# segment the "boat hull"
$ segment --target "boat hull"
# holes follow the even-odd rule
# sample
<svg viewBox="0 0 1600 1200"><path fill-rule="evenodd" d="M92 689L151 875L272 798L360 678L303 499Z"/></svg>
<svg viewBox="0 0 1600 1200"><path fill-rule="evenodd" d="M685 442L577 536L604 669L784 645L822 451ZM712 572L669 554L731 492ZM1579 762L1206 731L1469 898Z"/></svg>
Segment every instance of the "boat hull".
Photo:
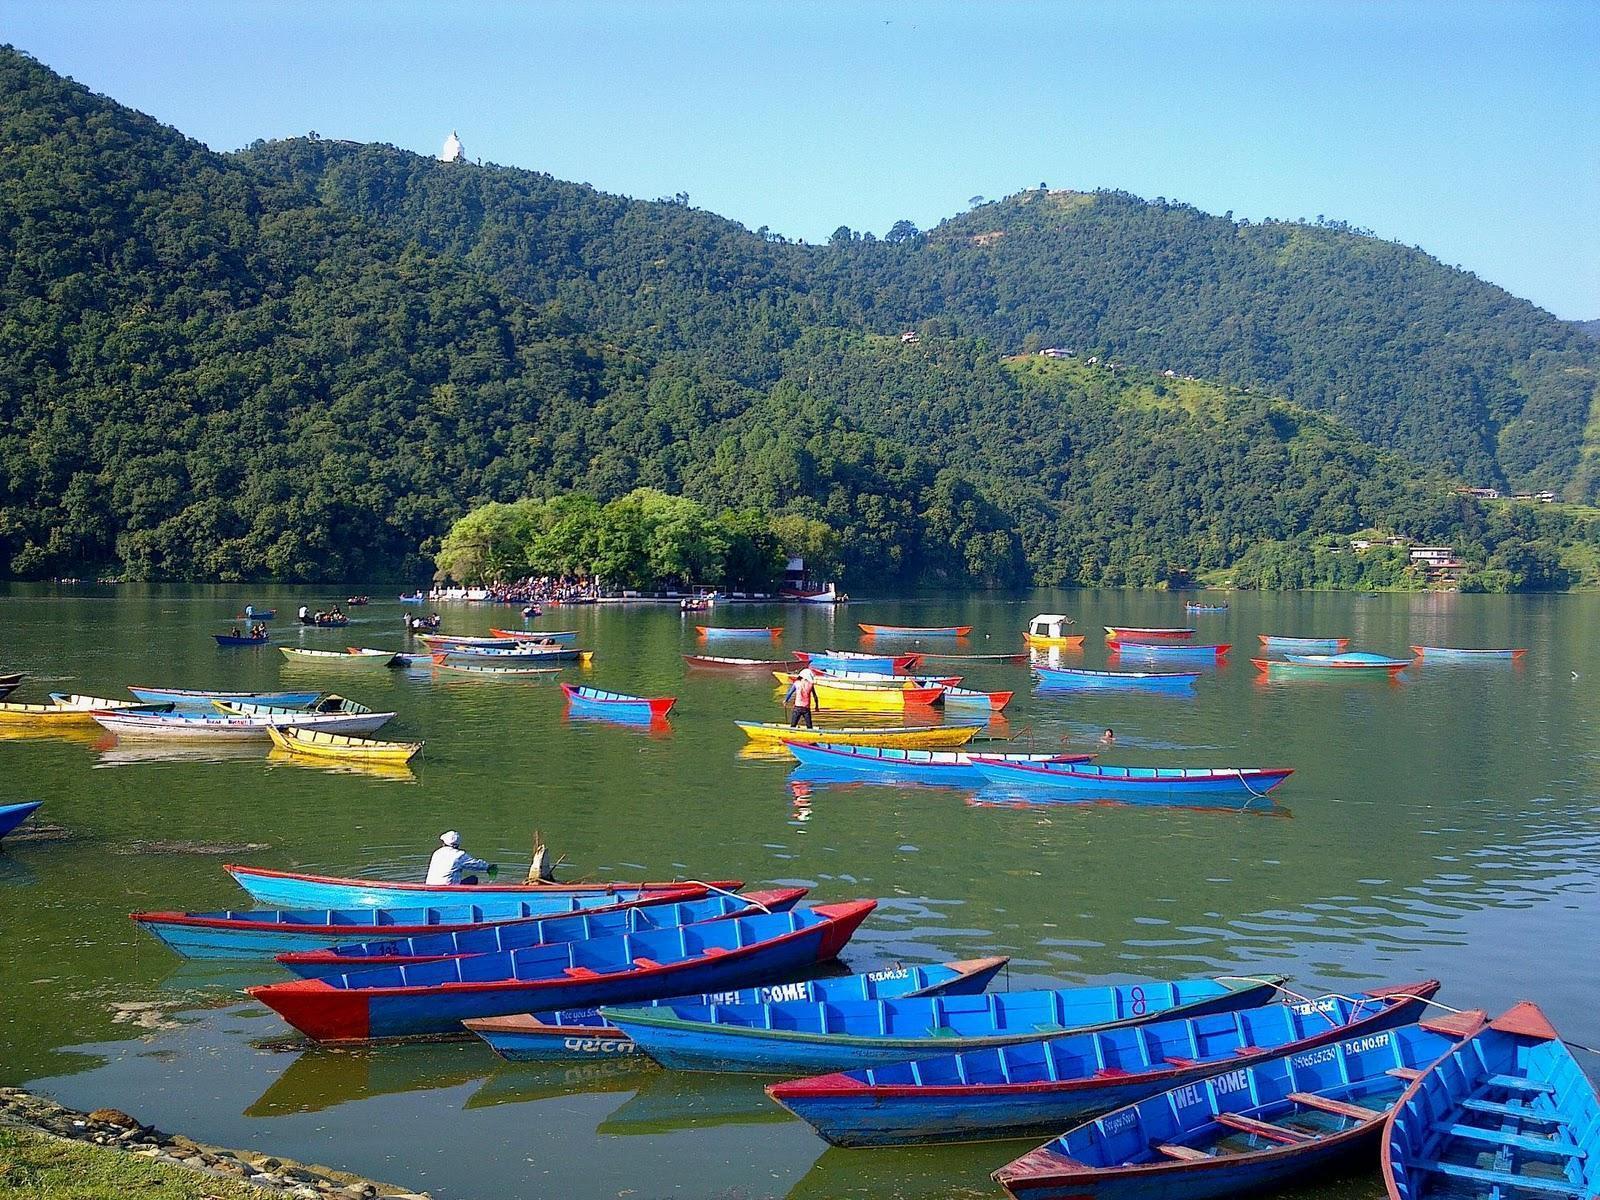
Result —
<svg viewBox="0 0 1600 1200"><path fill-rule="evenodd" d="M815 771L948 786L979 786L986 777L965 752L869 747L834 746L787 741L785 745L804 767ZM1088 761L1092 754L1027 756L1039 761Z"/></svg>
<svg viewBox="0 0 1600 1200"><path fill-rule="evenodd" d="M936 627L910 627L861 623L857 625L865 635L879 637L967 637L973 628L969 625Z"/></svg>
<svg viewBox="0 0 1600 1200"><path fill-rule="evenodd" d="M0 805L0 839L12 832L39 808L43 805L41 800L12 804Z"/></svg>
<svg viewBox="0 0 1600 1200"><path fill-rule="evenodd" d="M1474 649L1414 645L1410 647L1415 656L1421 658L1463 662L1507 660L1519 660L1527 654L1526 648L1493 649L1495 648Z"/></svg>
<svg viewBox="0 0 1600 1200"><path fill-rule="evenodd" d="M343 976L352 986L336 987L331 980L304 980L249 989L249 994L319 1043L343 1043L466 1035L462 1021L550 1008L600 1006L688 992L711 992L744 986L785 973L798 973L835 958L876 904L871 901L819 906L807 912L738 918L596 942L559 944L510 955L487 955ZM576 945L607 949L610 942L628 943L628 951L667 937L718 946L721 953L692 952L665 962L655 958L601 973L575 966L559 976L531 979L494 977L496 972L513 970L520 955L572 956ZM743 945L744 930L786 929ZM411 981L397 987L387 983L395 978Z"/></svg>
<svg viewBox="0 0 1600 1200"><path fill-rule="evenodd" d="M130 686L127 690L140 701L150 703L172 703L181 709L191 709L209 712L215 711L212 701L217 700L294 708L309 708L324 694L318 691L242 692L224 692L150 688Z"/></svg>
<svg viewBox="0 0 1600 1200"><path fill-rule="evenodd" d="M709 894L705 887L685 885L679 892L631 893L620 899L602 893L508 901L489 901L424 907L260 910L203 912L148 912L131 914L131 920L184 957L233 960L271 958L279 954L318 949L362 940L400 938L448 933L468 933L511 921L557 919L581 913L602 914L639 907L699 899Z"/></svg>
<svg viewBox="0 0 1600 1200"><path fill-rule="evenodd" d="M969 995L983 992L1008 959L997 957L911 968L899 965L857 975L800 982L771 984L717 993L664 999L651 1004L759 1004L790 1000L854 1000L933 995ZM606 1022L596 1007L468 1023L470 1029L503 1058L514 1062L563 1061L636 1055L638 1049L625 1033Z"/></svg>
<svg viewBox="0 0 1600 1200"><path fill-rule="evenodd" d="M1216 796L1261 797L1283 782L1293 770L1284 768L1132 768L1088 765L1012 762L974 754L973 762L987 778L999 783L1027 785L1122 799L1158 796L1165 800L1190 796Z"/></svg>
<svg viewBox="0 0 1600 1200"><path fill-rule="evenodd" d="M1142 691L1177 691L1190 689L1199 677L1197 672L1107 672L1058 668L1035 665L1034 670L1039 677L1040 685L1051 689Z"/></svg>
<svg viewBox="0 0 1600 1200"><path fill-rule="evenodd" d="M953 748L965 745L981 730L981 725L944 725L934 726L829 728L803 729L775 723L735 722L752 742L776 747L787 741L801 741L811 744L831 744L930 749Z"/></svg>
<svg viewBox="0 0 1600 1200"><path fill-rule="evenodd" d="M813 1126L826 1141L839 1146L882 1146L993 1139L1055 1133L1086 1118L1222 1072L1414 1022L1440 986L1436 980L1401 988L1357 998L1358 1004L1332 998L1149 1024L1134 1039L1105 1034L1059 1037L1014 1048L922 1060L870 1073L859 1070L768 1086L772 1098ZM1107 1055L1108 1067L1097 1070L1097 1054ZM1146 1043L1160 1047L1161 1055L1143 1050ZM1205 1057L1190 1058L1203 1043ZM981 1075L984 1082L960 1082Z"/></svg>
<svg viewBox="0 0 1600 1200"><path fill-rule="evenodd" d="M514 904L521 901L536 905L548 900L550 911L565 911L568 899L575 896L609 897L611 902L636 898L641 895L677 892L688 886L687 881L669 882L562 885L523 884L507 885L442 885L308 875L228 864L224 869L260 904L280 908L331 909L372 908L407 908L430 904ZM714 887L731 891L740 888L740 881L714 881Z"/></svg>
<svg viewBox="0 0 1600 1200"><path fill-rule="evenodd" d="M1349 638L1307 638L1261 634L1258 638L1264 650L1269 652L1313 654L1334 654L1344 652L1348 645Z"/></svg>
<svg viewBox="0 0 1600 1200"><path fill-rule="evenodd" d="M935 1036L925 1023L915 1034L883 1035L877 1031L894 1020L884 1016L867 1020L852 1034L764 1028L679 1017L680 1012L709 1016L715 1009L607 1009L601 1014L631 1037L650 1058L669 1069L792 1076L849 1070L860 1067L899 1063L951 1052L1035 1041L1045 1034L1034 1024L1009 1028L987 1027L984 1032L963 1035L953 1030ZM1130 995L1138 991L1142 1000L1117 1008L1123 1015L1050 1030L1063 1033L1141 1024L1167 1016L1193 1015L1259 1006L1276 993L1276 983L1225 988L1213 986L1208 993L1163 1005L1154 999L1157 989L1167 986L1150 980L1147 984L1125 985L1117 990ZM1002 993L997 996L950 998L939 1003L981 1011L1010 999L1025 1000L1029 993ZM919 1007L911 1019L927 1020ZM880 1002L884 1007L903 1004L893 1000Z"/></svg>
<svg viewBox="0 0 1600 1200"><path fill-rule="evenodd" d="M270 740L269 728L273 726L295 726L346 735L360 735L374 732L392 719L395 713L341 714L261 717L168 717L157 714L137 715L98 711L88 714L94 721L121 739L139 740L229 742Z"/></svg>

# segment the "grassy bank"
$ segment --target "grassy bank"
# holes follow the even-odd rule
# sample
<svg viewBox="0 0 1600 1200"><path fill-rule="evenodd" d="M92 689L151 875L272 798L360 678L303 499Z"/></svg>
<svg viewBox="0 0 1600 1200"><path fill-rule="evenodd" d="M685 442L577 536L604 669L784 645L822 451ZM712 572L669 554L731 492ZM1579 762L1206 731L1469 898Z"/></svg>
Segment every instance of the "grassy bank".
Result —
<svg viewBox="0 0 1600 1200"><path fill-rule="evenodd" d="M133 1195L145 1200L260 1200L265 1193L258 1188L179 1167L160 1164L120 1150L64 1140L19 1127L0 1125L0 1197L26 1197L30 1200L124 1200Z"/></svg>

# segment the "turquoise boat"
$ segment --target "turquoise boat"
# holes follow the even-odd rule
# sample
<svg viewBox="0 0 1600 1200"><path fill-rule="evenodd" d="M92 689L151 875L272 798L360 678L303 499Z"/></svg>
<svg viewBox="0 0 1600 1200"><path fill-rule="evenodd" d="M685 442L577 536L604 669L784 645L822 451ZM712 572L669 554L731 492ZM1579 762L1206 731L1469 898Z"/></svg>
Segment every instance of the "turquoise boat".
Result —
<svg viewBox="0 0 1600 1200"><path fill-rule="evenodd" d="M1257 637L1264 651L1281 653L1316 654L1335 654L1343 652L1347 648L1349 639L1341 637L1325 638L1272 635L1261 634Z"/></svg>
<svg viewBox="0 0 1600 1200"><path fill-rule="evenodd" d="M12 832L35 811L42 806L43 801L31 801L12 804L0 805L0 839Z"/></svg>
<svg viewBox="0 0 1600 1200"><path fill-rule="evenodd" d="M784 741L784 745L799 761L800 769L817 774L864 775L882 779L886 782L904 781L953 786L975 786L983 783L985 777L968 752ZM1055 762L1088 762L1093 754L1002 754L988 757L1004 761Z"/></svg>
<svg viewBox="0 0 1600 1200"><path fill-rule="evenodd" d="M1199 672L1148 672L1088 670L1072 668L1057 668L1035 663L1033 667L1042 688L1081 690L1115 690L1176 691L1190 689L1199 677Z"/></svg>
<svg viewBox="0 0 1600 1200"><path fill-rule="evenodd" d="M142 703L172 703L179 709L198 710L209 714L216 711L212 702L217 700L240 703L263 704L283 708L306 709L315 704L324 693L317 691L294 691L252 692L173 689L131 686L126 689Z"/></svg>
<svg viewBox="0 0 1600 1200"><path fill-rule="evenodd" d="M1202 979L1168 982L1151 980L1121 985L868 1001L817 1002L795 1001L755 1005L663 1005L647 1008L602 1008L602 1014L662 1066L678 1069L789 1075L845 1070L1039 1040L1043 1037L1141 1024L1163 1017L1189 1016L1258 1006L1270 1000L1285 980L1274 977L1260 980Z"/></svg>

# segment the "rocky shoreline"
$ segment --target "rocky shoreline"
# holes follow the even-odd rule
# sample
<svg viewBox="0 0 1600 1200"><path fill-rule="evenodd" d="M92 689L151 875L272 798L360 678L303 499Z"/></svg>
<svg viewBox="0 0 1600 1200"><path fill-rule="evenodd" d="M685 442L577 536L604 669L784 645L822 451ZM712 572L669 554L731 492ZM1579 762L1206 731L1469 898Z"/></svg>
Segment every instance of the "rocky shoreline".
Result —
<svg viewBox="0 0 1600 1200"><path fill-rule="evenodd" d="M142 1123L121 1110L107 1108L83 1113L17 1087L0 1088L0 1124L23 1127L51 1137L96 1145L147 1160L253 1186L299 1200L429 1200L428 1194L370 1180L353 1174L251 1151L228 1149L201 1143L179 1134L169 1134Z"/></svg>

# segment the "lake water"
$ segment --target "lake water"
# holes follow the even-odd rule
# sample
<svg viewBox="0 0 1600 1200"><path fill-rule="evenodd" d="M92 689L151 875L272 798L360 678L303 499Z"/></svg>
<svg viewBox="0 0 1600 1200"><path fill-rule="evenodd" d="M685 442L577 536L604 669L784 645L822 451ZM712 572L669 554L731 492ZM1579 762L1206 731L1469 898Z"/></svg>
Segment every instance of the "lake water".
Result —
<svg viewBox="0 0 1600 1200"><path fill-rule="evenodd" d="M1599 1045L1600 704L1600 597L1238 595L1226 614L1194 616L1203 639L1237 647L1189 696L1035 696L1024 666L989 665L966 672L969 686L1019 692L996 735L1088 749L1107 725L1118 734L1108 762L1295 767L1272 804L1245 811L1022 803L1002 793L803 781L783 759L749 756L733 719L780 717L772 681L684 671L697 619L661 607L558 609L538 625L574 629L597 656L585 679L599 686L681 698L665 733L567 719L553 681L491 681L416 670L338 677L288 666L275 650L218 651L208 639L249 601L293 608L339 598L328 589L43 589L0 590L0 669L30 672L17 701L58 689L116 696L126 684L255 689L321 684L400 714L384 734L428 741L414 772L387 778L269 760L264 747L201 760L125 749L98 735L0 740L7 799L38 797L70 837L0 851L0 1083L28 1085L83 1109L109 1105L203 1140L348 1168L441 1197L936 1197L1001 1194L986 1177L1027 1143L881 1152L832 1150L763 1097L760 1080L633 1069L511 1067L476 1044L309 1051L238 988L278 975L272 968L184 964L126 921L130 910L220 908L245 902L219 866L230 860L323 872L418 877L441 829L456 828L476 855L525 864L535 828L586 878L741 877L751 884L808 884L816 901L877 896L882 904L847 951L852 969L1003 953L1013 956L1007 985L1279 971L1303 990L1443 978L1442 1002L1493 1009L1535 998L1571 1040ZM1184 625L1182 601L1167 594L1110 591L857 603L838 609L720 608L716 623L785 625L782 647L857 646L856 621L975 625L965 653L1013 651L1032 612L1072 612L1090 643L1067 662L1104 666L1101 624ZM1530 647L1525 663L1414 666L1399 680L1261 681L1249 664L1257 632L1351 636L1353 646L1403 655L1411 643ZM283 645L401 647L400 606L391 599L357 610L348 630L273 629ZM446 630L474 634L519 621L508 606L445 606ZM184 840L263 846L221 857L168 852L143 843ZM1295 1196L1380 1196L1374 1174L1327 1183ZM710 652L770 657L771 644L719 642Z"/></svg>

